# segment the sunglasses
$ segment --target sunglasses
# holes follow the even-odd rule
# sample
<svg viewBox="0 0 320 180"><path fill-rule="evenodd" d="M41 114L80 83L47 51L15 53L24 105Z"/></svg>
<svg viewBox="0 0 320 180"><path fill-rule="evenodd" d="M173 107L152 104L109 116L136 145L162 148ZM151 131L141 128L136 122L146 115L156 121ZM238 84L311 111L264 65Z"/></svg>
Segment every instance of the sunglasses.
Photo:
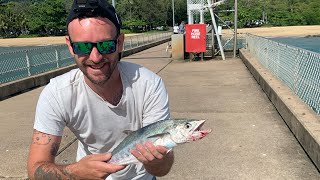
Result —
<svg viewBox="0 0 320 180"><path fill-rule="evenodd" d="M70 43L73 49L74 54L81 55L90 55L93 49L93 47L96 47L99 53L103 55L115 53L117 44L117 40L108 40L94 43L90 42L71 42L71 39L69 38L70 39Z"/></svg>

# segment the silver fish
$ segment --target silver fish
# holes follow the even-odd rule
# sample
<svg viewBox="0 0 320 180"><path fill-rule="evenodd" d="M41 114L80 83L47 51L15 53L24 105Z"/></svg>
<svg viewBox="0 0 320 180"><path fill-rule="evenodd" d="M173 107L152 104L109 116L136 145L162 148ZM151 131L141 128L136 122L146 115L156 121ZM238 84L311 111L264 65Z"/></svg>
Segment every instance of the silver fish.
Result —
<svg viewBox="0 0 320 180"><path fill-rule="evenodd" d="M159 121L132 132L112 151L112 157L109 162L109 163L121 165L125 165L133 163L137 163L139 161L129 152L134 149L136 144L143 144L148 141L152 141L154 145L159 145L164 146L170 149L180 144L186 143L200 139L204 137L212 131L210 129L206 130L200 130L206 120L182 119L172 119L168 120Z"/></svg>

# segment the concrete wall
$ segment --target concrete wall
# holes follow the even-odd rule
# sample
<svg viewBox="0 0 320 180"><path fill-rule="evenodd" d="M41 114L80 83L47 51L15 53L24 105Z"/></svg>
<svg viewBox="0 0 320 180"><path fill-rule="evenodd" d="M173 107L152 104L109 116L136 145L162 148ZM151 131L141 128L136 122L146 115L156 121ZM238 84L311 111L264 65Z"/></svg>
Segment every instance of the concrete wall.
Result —
<svg viewBox="0 0 320 180"><path fill-rule="evenodd" d="M71 70L72 69L76 68L76 65L72 65L70 66L43 73L38 75L32 76L14 81L3 84L0 85L0 100L4 99L9 97L29 90L38 87L45 85L49 82L51 78L55 77ZM152 47L165 43L171 40L171 38L166 39L151 43L138 47L123 51L122 56L125 57Z"/></svg>
<svg viewBox="0 0 320 180"><path fill-rule="evenodd" d="M184 60L185 46L184 38L184 34L173 34L172 37L171 48L172 46L172 59L175 60Z"/></svg>
<svg viewBox="0 0 320 180"><path fill-rule="evenodd" d="M287 125L295 136L317 168L320 170L320 116L316 114L313 110L296 95L282 82L256 60L248 51L244 49L240 49L239 53L242 60L261 87L263 89L270 100L274 105L284 120Z"/></svg>

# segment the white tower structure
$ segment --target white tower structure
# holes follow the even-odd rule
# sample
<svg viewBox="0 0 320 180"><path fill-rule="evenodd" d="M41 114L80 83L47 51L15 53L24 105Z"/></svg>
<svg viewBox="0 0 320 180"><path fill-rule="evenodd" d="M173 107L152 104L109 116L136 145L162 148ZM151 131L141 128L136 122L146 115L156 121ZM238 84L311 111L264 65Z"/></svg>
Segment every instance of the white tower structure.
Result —
<svg viewBox="0 0 320 180"><path fill-rule="evenodd" d="M217 24L215 19L215 15L213 10L218 6L224 3L227 0L222 0L218 1L214 0L187 0L187 6L188 20L188 24L194 24L194 17L196 16L200 16L200 20L199 22L200 24L204 23L204 13L210 12L211 18L215 33L218 43L221 54L223 60L225 60L225 57L223 47L221 41L221 39L218 33L218 29Z"/></svg>

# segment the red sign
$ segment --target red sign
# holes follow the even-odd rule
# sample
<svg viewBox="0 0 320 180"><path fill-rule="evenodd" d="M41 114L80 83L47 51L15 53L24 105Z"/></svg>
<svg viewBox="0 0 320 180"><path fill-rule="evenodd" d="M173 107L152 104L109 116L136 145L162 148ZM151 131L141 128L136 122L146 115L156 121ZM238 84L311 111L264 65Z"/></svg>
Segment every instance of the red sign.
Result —
<svg viewBox="0 0 320 180"><path fill-rule="evenodd" d="M194 53L201 52L206 52L206 25L204 24L187 24L186 27L186 52L196 52Z"/></svg>

